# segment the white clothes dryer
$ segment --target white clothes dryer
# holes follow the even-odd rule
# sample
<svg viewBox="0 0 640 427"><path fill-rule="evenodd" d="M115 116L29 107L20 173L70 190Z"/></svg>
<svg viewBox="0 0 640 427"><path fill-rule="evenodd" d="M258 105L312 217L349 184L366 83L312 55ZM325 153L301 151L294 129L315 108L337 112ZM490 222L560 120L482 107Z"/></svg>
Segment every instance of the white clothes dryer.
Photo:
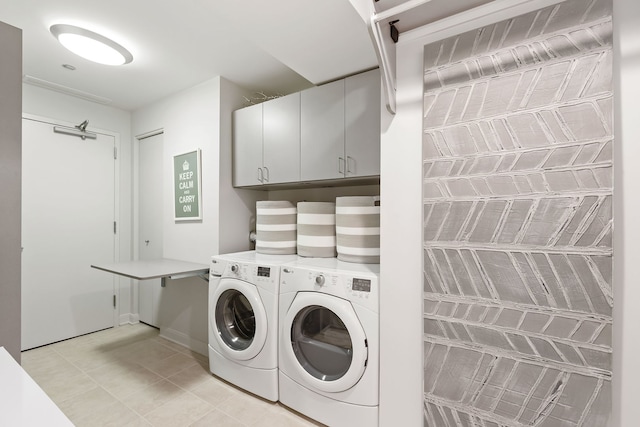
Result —
<svg viewBox="0 0 640 427"><path fill-rule="evenodd" d="M283 404L329 426L378 426L379 388L379 264L357 264L340 261L334 258L311 258L281 265L280 299L279 376L280 400Z"/></svg>
<svg viewBox="0 0 640 427"><path fill-rule="evenodd" d="M209 357L210 369L212 373L248 391L271 401L278 401L278 339L278 308L280 264L297 259L297 255L269 255L248 251L214 256L211 261L209 288Z"/></svg>

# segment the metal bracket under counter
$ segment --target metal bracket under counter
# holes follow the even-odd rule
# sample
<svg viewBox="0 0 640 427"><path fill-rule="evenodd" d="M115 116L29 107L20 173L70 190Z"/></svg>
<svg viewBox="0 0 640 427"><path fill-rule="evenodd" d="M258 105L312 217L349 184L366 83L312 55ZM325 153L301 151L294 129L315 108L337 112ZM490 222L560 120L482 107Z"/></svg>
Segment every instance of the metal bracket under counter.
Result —
<svg viewBox="0 0 640 427"><path fill-rule="evenodd" d="M161 259L130 261L107 264L99 264L91 265L91 267L108 272L138 280L144 280L160 278L162 287L166 287L166 279L178 279L192 277L198 277L208 282L209 278L209 266L204 264L195 263L165 258Z"/></svg>

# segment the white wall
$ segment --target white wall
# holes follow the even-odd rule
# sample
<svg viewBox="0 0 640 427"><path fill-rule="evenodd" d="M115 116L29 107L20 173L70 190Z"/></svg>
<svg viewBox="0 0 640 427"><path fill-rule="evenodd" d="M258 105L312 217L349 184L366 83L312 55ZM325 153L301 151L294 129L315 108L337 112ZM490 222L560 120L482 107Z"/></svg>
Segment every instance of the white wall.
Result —
<svg viewBox="0 0 640 427"><path fill-rule="evenodd" d="M249 231L255 229L255 204L257 200L263 200L267 199L267 193L263 191L234 189L232 185L232 112L244 106L244 97L249 95L246 91L222 78L220 82L220 134L219 177L220 181L219 190L220 213L219 224L219 242L218 253L231 253L250 249Z"/></svg>
<svg viewBox="0 0 640 427"><path fill-rule="evenodd" d="M244 91L220 77L216 77L192 88L173 95L133 113L132 126L134 136L158 129L164 129L164 178L161 184L164 192L163 221L163 257L208 264L213 254L250 249L248 237L256 198L260 192L236 190L231 187L231 111L242 106ZM207 352L207 310L208 288L206 282L199 278L168 280L160 304L160 328L162 336L183 344L203 354ZM201 149L202 161L202 220L195 221L175 222L173 201L173 156L194 150Z"/></svg>
<svg viewBox="0 0 640 427"><path fill-rule="evenodd" d="M295 203L302 201L317 202L335 202L336 197L349 196L380 196L380 185L362 185L360 186L328 187L311 187L298 189L280 190L272 190L268 192L268 200L286 200Z"/></svg>
<svg viewBox="0 0 640 427"><path fill-rule="evenodd" d="M640 258L640 201L639 188L640 175L638 166L640 162L640 123L638 116L640 105L640 3L636 0L613 0L614 12L613 16L614 30L615 135L616 144L614 154L614 278L613 353L613 426L636 426L640 417L640 406L637 399L640 394L640 366L637 359L640 354L640 288L638 267Z"/></svg>
<svg viewBox="0 0 640 427"><path fill-rule="evenodd" d="M160 128L164 129L163 181L161 184L164 192L163 221L163 257L195 262L208 263L210 255L217 251L218 235L218 215L217 204L219 179L217 175L218 151L218 109L219 89L218 80L214 79L169 97L133 113L132 124L133 135L138 135ZM201 221L187 221L179 223L174 222L173 189L173 156L195 150L201 148L202 210L203 217Z"/></svg>
<svg viewBox="0 0 640 427"><path fill-rule="evenodd" d="M380 426L418 426L422 424L422 282L421 251L422 241L421 204L422 112L422 44L397 44L397 72L398 76L396 116L391 120L383 106L383 131L381 143L381 253L380 308Z"/></svg>
<svg viewBox="0 0 640 427"><path fill-rule="evenodd" d="M132 201L131 182L132 178L131 123L131 114L127 111L104 105L99 104L61 93L23 83L22 87L23 101L22 114L32 115L54 120L58 122L77 124L88 118L89 122L88 130L98 129L116 134L116 142L119 146L119 174L116 178L119 183L120 198L117 202L119 209L118 227L119 233L118 261L132 260L132 248L131 244L132 228ZM118 307L120 318L127 318L132 311L132 293L131 280L123 277L117 277L118 295Z"/></svg>
<svg viewBox="0 0 640 427"><path fill-rule="evenodd" d="M22 71L22 31L0 22L0 95L0 158L0 200L0 216L1 220L0 225L0 346L4 347L19 363L21 344L21 270L20 266L21 246L21 116L21 96L20 83Z"/></svg>

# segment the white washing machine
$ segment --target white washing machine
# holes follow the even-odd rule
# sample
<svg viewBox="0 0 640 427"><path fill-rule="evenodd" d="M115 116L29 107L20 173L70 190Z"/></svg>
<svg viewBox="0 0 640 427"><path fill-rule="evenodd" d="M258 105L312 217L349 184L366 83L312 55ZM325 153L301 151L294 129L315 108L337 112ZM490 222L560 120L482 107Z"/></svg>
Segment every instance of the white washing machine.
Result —
<svg viewBox="0 0 640 427"><path fill-rule="evenodd" d="M210 369L212 373L248 391L271 401L278 401L278 308L280 264L297 259L297 255L269 255L248 251L211 257L209 292L209 357Z"/></svg>
<svg viewBox="0 0 640 427"><path fill-rule="evenodd" d="M379 264L355 264L340 261L334 258L311 258L285 264L281 268L280 297L279 377L280 401L287 406L329 426L378 426L379 388Z"/></svg>

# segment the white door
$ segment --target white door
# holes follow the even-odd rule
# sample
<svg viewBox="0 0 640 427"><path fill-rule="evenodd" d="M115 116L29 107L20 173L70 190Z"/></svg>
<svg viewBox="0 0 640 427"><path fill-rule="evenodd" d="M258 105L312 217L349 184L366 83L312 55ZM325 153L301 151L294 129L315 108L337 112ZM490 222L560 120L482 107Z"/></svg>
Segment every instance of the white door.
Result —
<svg viewBox="0 0 640 427"><path fill-rule="evenodd" d="M22 237L22 348L27 349L114 326L115 322L114 292L115 279L113 275L91 268L90 264L115 262L115 163L114 154L115 140L113 136L98 135L97 139L82 139L76 136L54 133L52 124L23 118Z"/></svg>
<svg viewBox="0 0 640 427"><path fill-rule="evenodd" d="M150 137L139 139L139 201L138 234L139 260L145 260L162 258L163 252L162 210L163 206L162 190L163 166L163 134L161 133ZM159 309L162 292L161 279L139 281L139 305L140 321L159 328Z"/></svg>

